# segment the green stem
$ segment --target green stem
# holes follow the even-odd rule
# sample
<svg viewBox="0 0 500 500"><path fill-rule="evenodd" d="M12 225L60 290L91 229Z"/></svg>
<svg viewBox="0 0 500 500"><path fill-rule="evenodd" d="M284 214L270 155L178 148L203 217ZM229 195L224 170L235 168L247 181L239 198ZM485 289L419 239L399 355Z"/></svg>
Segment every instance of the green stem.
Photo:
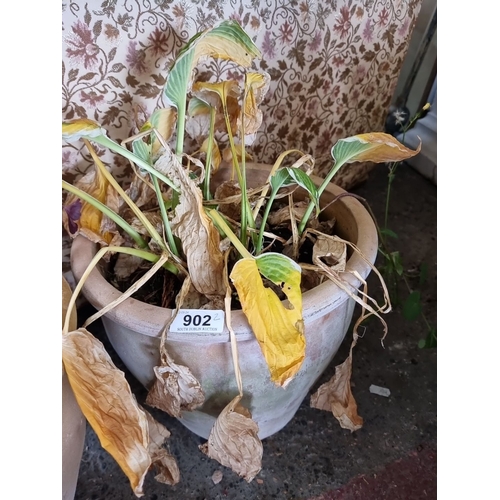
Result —
<svg viewBox="0 0 500 500"><path fill-rule="evenodd" d="M84 191L74 186L63 180L62 181L62 187L66 190L93 206L116 223L120 227L142 248L147 248L148 246L147 242L142 238L140 234L136 231L121 217L104 204Z"/></svg>
<svg viewBox="0 0 500 500"><path fill-rule="evenodd" d="M110 139L104 135L100 135L92 138L93 141L104 146L128 159L136 164L140 167L161 180L171 187L176 192L178 192L178 188L174 185L172 181L163 174L155 169L142 159L129 150Z"/></svg>
<svg viewBox="0 0 500 500"><path fill-rule="evenodd" d="M272 190L268 201L266 204L259 231L258 235L258 239L255 248L255 254L259 256L262 251L264 231L268 216L270 212L275 197L281 186L276 189Z"/></svg>
<svg viewBox="0 0 500 500"><path fill-rule="evenodd" d="M229 226L222 217L216 210L207 208L206 212L213 221L218 228L220 230L226 235L243 258L248 258L254 258L253 257L243 244L240 241Z"/></svg>
<svg viewBox="0 0 500 500"><path fill-rule="evenodd" d="M132 211L141 222L150 235L164 251L169 251L163 239L156 230L149 220L126 193L123 189L106 168L95 152L88 140L84 138L84 141L88 148L92 156L97 167L101 173L127 204ZM163 199L161 196L158 201L163 205Z"/></svg>
<svg viewBox="0 0 500 500"><path fill-rule="evenodd" d="M323 182L320 186L317 191L319 200L323 192L326 188L337 171L343 166L344 162L337 162L325 178ZM311 200L298 227L299 236L301 236L304 230L313 210L314 210L315 206L314 200Z"/></svg>
<svg viewBox="0 0 500 500"><path fill-rule="evenodd" d="M152 180L156 193L163 222L168 243L171 251L175 256L180 257L175 240L172 233L171 229L170 224L163 199L162 193L159 184L157 177L151 176Z"/></svg>
<svg viewBox="0 0 500 500"><path fill-rule="evenodd" d="M212 163L213 145L214 136L215 118L215 108L210 107L210 120L208 142L206 156L205 177L203 187L203 195L205 200L210 200L212 197L210 191L211 167Z"/></svg>

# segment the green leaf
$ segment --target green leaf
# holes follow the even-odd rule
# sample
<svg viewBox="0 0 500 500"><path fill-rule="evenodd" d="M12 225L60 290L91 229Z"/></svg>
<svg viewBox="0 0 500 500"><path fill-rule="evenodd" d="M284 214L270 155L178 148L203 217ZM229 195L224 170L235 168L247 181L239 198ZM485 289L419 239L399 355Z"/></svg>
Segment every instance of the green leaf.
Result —
<svg viewBox="0 0 500 500"><path fill-rule="evenodd" d="M404 270L402 263L401 258L399 251L395 251L390 254L391 260L393 264L395 270L398 275L402 277Z"/></svg>
<svg viewBox="0 0 500 500"><path fill-rule="evenodd" d="M419 291L413 291L408 297L403 306L403 310L402 312L406 320L413 321L421 314L422 308L421 299L421 295Z"/></svg>
<svg viewBox="0 0 500 500"><path fill-rule="evenodd" d="M380 228L380 233L386 236L396 239L398 239L398 235L393 231L387 228L382 228L381 230Z"/></svg>
<svg viewBox="0 0 500 500"><path fill-rule="evenodd" d="M272 252L268 252L259 256L255 257L256 263L260 273L274 283L279 284L286 282L290 279L290 275L297 272L301 273L301 267L294 261L285 255Z"/></svg>
<svg viewBox="0 0 500 500"><path fill-rule="evenodd" d="M138 139L134 141L133 140L132 147L133 151L135 155L136 155L144 161L148 163L150 163L151 151L151 147L145 143L142 139Z"/></svg>
<svg viewBox="0 0 500 500"><path fill-rule="evenodd" d="M168 103L178 108L184 106L190 83L192 72L200 57L207 56L231 60L245 67L250 67L253 58L261 58L261 53L250 38L235 20L225 20L212 28L193 36L185 47L179 53L168 75L164 91Z"/></svg>
<svg viewBox="0 0 500 500"><path fill-rule="evenodd" d="M317 214L319 214L320 208L319 203L319 199L317 187L307 174L302 170L298 168L287 167L287 170L296 183L307 191L311 196L315 204L316 208Z"/></svg>
<svg viewBox="0 0 500 500"><path fill-rule="evenodd" d="M273 192L276 193L282 186L286 186L292 184L292 179L289 173L286 168L282 168L277 170L270 180L270 184Z"/></svg>

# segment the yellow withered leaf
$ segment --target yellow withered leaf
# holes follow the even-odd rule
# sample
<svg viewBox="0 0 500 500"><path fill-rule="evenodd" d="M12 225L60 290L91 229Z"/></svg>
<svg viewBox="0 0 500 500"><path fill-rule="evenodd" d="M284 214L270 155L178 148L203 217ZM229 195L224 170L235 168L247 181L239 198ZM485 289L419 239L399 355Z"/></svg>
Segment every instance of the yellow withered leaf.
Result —
<svg viewBox="0 0 500 500"><path fill-rule="evenodd" d="M300 288L301 275L299 266L283 255L268 253L256 258L244 258L237 262L233 268L230 277L237 291L244 312L260 345L269 368L272 380L278 385L284 387L291 380L301 367L305 354L305 341L302 314L302 298ZM283 289L289 300L290 308L286 308L274 291L264 286L260 273L262 270L265 276Z"/></svg>
<svg viewBox="0 0 500 500"><path fill-rule="evenodd" d="M152 462L148 448L150 444L148 422L145 412L141 409L132 393L123 373L114 364L100 341L83 327L62 336L62 352L64 366L77 401L84 415L98 436L102 446L112 455L128 478L136 496L142 496L144 479Z"/></svg>
<svg viewBox="0 0 500 500"><path fill-rule="evenodd" d="M253 134L259 129L262 123L263 116L261 110L257 107L262 101L269 87L270 81L270 76L266 73L260 73L250 72L246 74L245 81L245 97L243 109L243 114L245 135Z"/></svg>
<svg viewBox="0 0 500 500"><path fill-rule="evenodd" d="M96 121L84 118L80 119L70 120L62 123L62 135L63 139L70 143L78 141L83 137L90 138L107 134Z"/></svg>
<svg viewBox="0 0 500 500"><path fill-rule="evenodd" d="M339 140L332 149L332 155L337 162L341 161L344 163L369 161L377 163L401 161L412 157L419 153L421 147L420 143L416 150L412 150L403 145L395 138L389 134L380 132L360 134L351 137Z"/></svg>
<svg viewBox="0 0 500 500"><path fill-rule="evenodd" d="M221 153L218 144L214 138L212 145L211 163L212 167L212 173L214 173L219 169L222 159ZM203 142L200 148L200 151L206 153L208 152L209 140L207 137Z"/></svg>

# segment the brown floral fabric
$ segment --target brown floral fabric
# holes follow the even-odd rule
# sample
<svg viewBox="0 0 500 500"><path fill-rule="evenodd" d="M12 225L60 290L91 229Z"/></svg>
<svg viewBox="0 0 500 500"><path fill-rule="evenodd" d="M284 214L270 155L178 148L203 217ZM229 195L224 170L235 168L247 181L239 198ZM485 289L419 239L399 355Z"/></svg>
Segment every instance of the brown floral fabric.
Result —
<svg viewBox="0 0 500 500"><path fill-rule="evenodd" d="M263 123L254 140L250 151L256 161L271 163L286 149L298 148L316 158L316 173L323 177L332 166L331 147L340 138L364 132L382 130L408 44L421 4L421 0L180 0L90 0L86 2L68 2L63 4L62 21L62 119L85 117L98 121L113 139L120 141L132 135L155 108L164 105L162 91L167 70L176 54L193 34L228 18L237 19L264 55L255 68L267 71L271 78L270 88L262 104ZM92 163L89 156L82 158L82 144L62 144L63 177L70 182L84 174ZM348 189L366 178L371 165L356 164L342 168L335 179L336 183ZM98 152L120 177L128 176L124 162L118 163L107 151ZM216 74L234 71L222 62L210 61L201 70Z"/></svg>

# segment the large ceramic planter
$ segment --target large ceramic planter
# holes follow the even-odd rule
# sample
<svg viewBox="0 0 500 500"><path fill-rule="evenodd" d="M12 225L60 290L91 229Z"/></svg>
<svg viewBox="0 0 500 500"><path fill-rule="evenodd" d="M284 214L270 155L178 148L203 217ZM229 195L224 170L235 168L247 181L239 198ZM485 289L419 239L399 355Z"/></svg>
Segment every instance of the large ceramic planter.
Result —
<svg viewBox="0 0 500 500"><path fill-rule="evenodd" d="M63 365L62 370L62 500L73 500L75 494L81 459L85 440L86 422L85 418L76 400L68 379ZM72 293L70 286L63 276L62 281L62 322L64 323L68 304ZM70 331L75 330L77 325L76 309L72 309L69 327Z"/></svg>
<svg viewBox="0 0 500 500"><path fill-rule="evenodd" d="M258 343L242 311L232 312L232 325L236 333L244 393L243 404L249 408L259 427L259 437L263 439L277 432L291 420L312 386L331 361L338 349L350 324L355 301L328 279L323 284L303 294L303 315L305 324L306 356L300 371L284 390L271 382L267 366ZM216 418L228 402L238 393L234 374L228 330L220 334L168 333L167 348L175 362L188 366L201 383L206 397L206 403L196 411L184 413L181 422L199 436L207 438ZM128 369L148 389L154 380L153 367L159 364L159 343L161 330L171 317L172 310L157 307L129 298L104 316L103 323L110 342ZM351 197L343 197L323 211L327 218L335 217L337 231L340 236L354 243L371 263L375 261L377 250L376 228L369 214L360 202ZM95 308L100 309L122 295L95 270L90 275L83 290L84 295ZM71 261L73 273L79 280L96 251L96 246L82 237L77 237L72 244ZM348 259L347 270L357 271L364 280L370 272L370 266L358 255L354 254ZM265 167L259 166L248 175L248 185L261 185L267 177ZM323 207L343 190L331 184L322 197L321 203ZM352 275L347 273L343 276L357 289L361 283ZM317 185L322 180L315 178Z"/></svg>

